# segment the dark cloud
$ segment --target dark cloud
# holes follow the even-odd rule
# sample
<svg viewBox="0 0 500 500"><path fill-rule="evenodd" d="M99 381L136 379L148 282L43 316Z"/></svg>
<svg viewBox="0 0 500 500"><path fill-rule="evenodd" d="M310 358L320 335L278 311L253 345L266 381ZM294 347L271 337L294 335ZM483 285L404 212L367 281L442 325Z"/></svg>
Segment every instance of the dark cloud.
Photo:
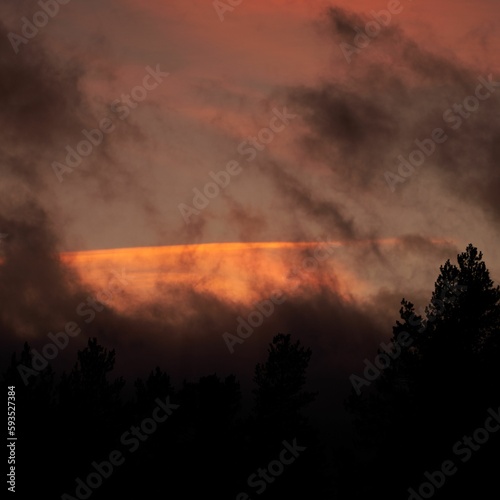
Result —
<svg viewBox="0 0 500 500"><path fill-rule="evenodd" d="M431 51L407 36L395 22L381 31L366 47L351 55L352 59L350 64L343 58L340 43L349 44L354 47L355 28L363 28L369 19L334 7L330 9L322 27L322 32L329 37L337 56L331 77L313 86L295 88L288 91L289 101L305 121L310 130L302 137L302 146L308 156L329 166L333 175L331 184L341 182L357 190L374 193L381 199L388 194L383 175L387 171L397 172L399 153L405 158L417 147L414 141L429 138L435 128L443 128L449 139L443 144L437 144L434 152L411 179L398 187L402 197L413 199L411 185L425 171L448 196L457 196L483 208L497 219L500 214L500 204L494 194L500 186L500 175L497 168L500 151L496 138L499 125L498 110L500 92L492 93L490 98L479 103L479 108L467 118L461 118L461 125L454 131L451 114L446 122L443 114L455 104L462 105L465 98L474 94L480 77L487 78L491 71L487 68L467 67L456 58L436 47ZM500 79L493 75L495 82Z"/></svg>
<svg viewBox="0 0 500 500"><path fill-rule="evenodd" d="M0 322L4 342L11 344L17 339L45 341L47 333L63 327L67 321L75 321L75 308L92 293L82 282L78 274L60 261L59 253L64 247L68 218L60 204L62 186L57 180L51 167L52 161L57 160L58 150L64 157L64 144L72 144L81 139L81 130L95 121L86 96L81 89L81 82L84 72L78 62L64 64L44 47L42 37L31 40L16 55L7 38L9 29L0 24L0 124L4 132L0 139L2 187L4 188L0 202L0 232L7 235L0 244L0 299L2 303ZM119 189L121 178L111 158L110 165L116 176L105 170L91 179L96 186L110 198L127 196L141 206L142 202L152 218L155 209L147 203L148 194L127 172L122 172L125 177ZM66 179L65 189L75 189L74 195L92 198L92 189L74 178L83 172L79 169L72 174L75 188L67 185L72 183ZM105 147L96 153L95 160L112 153Z"/></svg>
<svg viewBox="0 0 500 500"><path fill-rule="evenodd" d="M63 142L80 129L83 120L88 114L84 98L77 85L82 73L80 68L75 64L61 65L51 56L44 52L34 39L16 55L7 37L9 31L4 25L0 25L0 65L1 69L0 86L0 99L2 103L0 114L0 122L3 132L0 142L3 157L0 166L5 177L18 179L24 183L37 184L47 180L51 177L56 181L48 160L54 153L54 144Z"/></svg>
<svg viewBox="0 0 500 500"><path fill-rule="evenodd" d="M270 179L279 195L278 199L286 206L287 210L293 210L297 221L308 221L309 225L313 220L317 223L334 238L353 239L358 235L354 221L347 215L344 206L334 200L321 199L307 183L296 176L285 166L274 160L270 159L259 165L260 172ZM307 232L306 228L301 228L299 222L296 228L297 240L302 239Z"/></svg>
<svg viewBox="0 0 500 500"><path fill-rule="evenodd" d="M0 123L4 132L0 140L2 181L5 189L0 205L0 225L2 232L8 234L0 249L2 257L0 288L2 304L2 328L11 333L15 331L30 335L59 321L61 317L80 297L78 277L59 264L57 256L60 242L58 225L63 218L53 216L54 202L50 189L51 171L50 164L45 162L57 141L79 126L79 117L84 116L87 110L78 86L80 71L74 66L61 67L35 43L27 44L16 56L7 38L7 29L1 24L0 29Z"/></svg>

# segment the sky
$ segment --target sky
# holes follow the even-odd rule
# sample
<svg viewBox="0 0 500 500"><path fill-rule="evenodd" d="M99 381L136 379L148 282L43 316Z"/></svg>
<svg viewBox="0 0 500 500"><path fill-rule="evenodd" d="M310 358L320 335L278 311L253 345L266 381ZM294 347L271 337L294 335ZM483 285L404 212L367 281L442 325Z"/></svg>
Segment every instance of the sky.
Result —
<svg viewBox="0 0 500 500"><path fill-rule="evenodd" d="M363 369L362 358L390 336L403 296L422 307L429 299L440 266L471 243L480 248L494 280L500 275L499 120L500 70L498 58L500 5L497 0L314 1L244 0L234 7L211 1L70 0L63 4L47 1L48 16L37 1L0 1L0 50L0 188L0 296L3 306L0 319L5 353L25 339L41 348L52 333L76 318L85 326L85 334L70 346L78 349L93 334L117 350L120 370L160 363L193 376L212 370L253 369L252 361L265 354L265 344L278 332L295 334L316 353L311 375L317 379L329 367L332 379L346 383L346 373ZM236 331L238 315L245 318L278 290L287 299L231 354L221 334ZM80 304L98 293L106 308L87 324L77 311Z"/></svg>

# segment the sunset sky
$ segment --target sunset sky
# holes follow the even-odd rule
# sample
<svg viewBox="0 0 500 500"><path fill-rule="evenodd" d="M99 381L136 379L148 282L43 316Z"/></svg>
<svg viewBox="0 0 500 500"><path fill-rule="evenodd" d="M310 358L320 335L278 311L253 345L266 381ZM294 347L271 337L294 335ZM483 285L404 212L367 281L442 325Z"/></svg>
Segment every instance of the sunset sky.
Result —
<svg viewBox="0 0 500 500"><path fill-rule="evenodd" d="M89 294L105 289L114 273L129 277L119 294L108 297L106 310L85 334L102 332L109 345L117 345L123 360L151 359L195 367L231 366L253 356L278 330L296 334L322 349L316 364L355 368L377 341L390 336L402 296L424 306L441 265L472 243L481 250L494 280L500 277L500 174L499 107L500 83L500 3L496 0L343 1L247 0L219 14L211 0L69 0L39 29L30 24L45 21L37 1L0 2L0 108L1 140L0 184L1 324L8 348L25 335L36 345L74 316L78 304ZM220 337L226 331L235 332L238 314L244 316L276 289L285 292L288 299L232 357ZM369 41L357 37L380 11L390 8L393 14ZM416 141L433 150L413 172L399 165L418 149ZM430 140L435 129L442 129L439 142ZM324 259L313 256L322 247ZM69 151L82 152L78 161Z"/></svg>

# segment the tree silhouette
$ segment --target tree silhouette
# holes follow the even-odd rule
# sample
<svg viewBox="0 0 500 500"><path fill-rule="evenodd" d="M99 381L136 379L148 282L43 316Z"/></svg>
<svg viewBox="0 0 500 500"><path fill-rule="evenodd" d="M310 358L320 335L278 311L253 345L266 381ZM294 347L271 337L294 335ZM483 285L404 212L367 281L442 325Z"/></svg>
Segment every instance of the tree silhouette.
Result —
<svg viewBox="0 0 500 500"><path fill-rule="evenodd" d="M73 405L77 410L93 414L98 413L102 414L116 408L119 404L121 391L125 383L122 377L112 381L108 381L108 374L113 370L115 362L115 350L109 351L97 343L97 339L89 339L86 348L78 352L78 361L69 375L63 375L61 383L61 398Z"/></svg>
<svg viewBox="0 0 500 500"><path fill-rule="evenodd" d="M457 441L483 424L490 407L497 409L500 402L499 353L500 321L500 288L494 286L480 252L470 244L464 253L457 255L458 267L448 261L441 268L430 303L426 308L424 318L417 315L412 303L403 299L400 311L401 318L393 329L392 352L395 358L382 372L381 376L359 396L353 394L347 404L355 417L359 438L364 450L367 484L375 484L384 471L391 470L391 480L384 485L384 493L389 498L409 497L408 487L415 487L424 481L424 472L437 470L445 459L455 458L452 448ZM482 487L486 484L485 475L498 460L493 451L499 449L498 443L491 445L475 457L474 465L469 465L439 491L436 498L451 498L459 491L477 492L479 476ZM401 332L407 332L410 340L404 346L396 343Z"/></svg>
<svg viewBox="0 0 500 500"><path fill-rule="evenodd" d="M77 353L77 362L69 374L63 373L58 388L58 415L60 423L60 433L66 437L60 441L62 457L70 458L72 467L67 473L67 478L72 479L88 467L89 463L101 454L107 453L115 438L115 430L127 417L122 410L121 391L125 383L123 379L109 380L110 375L114 368L115 360L115 350L109 351L98 343L96 338L90 338L85 348Z"/></svg>
<svg viewBox="0 0 500 500"><path fill-rule="evenodd" d="M292 343L290 335L279 334L273 338L268 350L268 357L267 362L256 364L254 380L258 388L253 391L255 396L255 413L257 418L263 420L266 425L273 425L273 422L283 431L290 427L302 425L305 421L301 411L305 407L315 399L316 393L304 391L303 388L306 382L306 372L312 354L311 349L304 348L299 341Z"/></svg>
<svg viewBox="0 0 500 500"><path fill-rule="evenodd" d="M257 387L253 392L255 397L254 418L249 419L249 427L251 438L250 455L253 461L253 469L257 465L261 466L275 460L283 447L283 440L295 440L307 450L262 496L266 498L288 498L293 497L304 498L311 494L311 487L317 493L323 492L325 485L324 456L315 431L309 422L305 412L309 404L315 400L317 393L305 390L307 369L312 355L311 349L303 347L300 341L292 342L290 334L277 334L269 345L267 360L263 363L257 363L255 370L254 381ZM314 487L310 484L314 477Z"/></svg>
<svg viewBox="0 0 500 500"><path fill-rule="evenodd" d="M156 398L164 399L168 396L172 396L174 393L174 389L171 384L170 376L158 367L153 370L145 381L139 378L135 381L136 397L136 408L141 413L145 413L155 405Z"/></svg>

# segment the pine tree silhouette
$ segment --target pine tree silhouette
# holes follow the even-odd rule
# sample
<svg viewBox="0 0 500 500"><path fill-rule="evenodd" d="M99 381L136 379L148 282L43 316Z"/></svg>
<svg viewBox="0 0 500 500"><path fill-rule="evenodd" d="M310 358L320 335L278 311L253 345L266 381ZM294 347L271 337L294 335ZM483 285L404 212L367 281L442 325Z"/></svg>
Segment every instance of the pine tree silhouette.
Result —
<svg viewBox="0 0 500 500"><path fill-rule="evenodd" d="M424 481L424 472L437 470L444 460L453 458L460 463L453 451L453 444L485 423L490 407L497 409L500 403L499 353L500 325L500 287L495 287L480 253L474 246L469 245L464 253L458 255L458 267L447 261L441 268L430 303L426 308L424 318L417 315L412 303L403 299L400 311L401 318L393 329L393 353L402 351L383 371L381 376L359 396L352 394L348 406L355 416L359 438L365 452L366 484L372 487L385 472L391 471L391 479L384 483L383 491L387 498L409 498L408 487L417 486ZM488 482L488 471L493 472L493 464L498 465L499 440L492 440L490 444L465 466L436 493L436 498L454 498L458 491L477 494ZM411 340L405 345L396 345L398 337L402 332L407 332ZM359 494L366 494L371 488L367 486L365 491L361 488Z"/></svg>

